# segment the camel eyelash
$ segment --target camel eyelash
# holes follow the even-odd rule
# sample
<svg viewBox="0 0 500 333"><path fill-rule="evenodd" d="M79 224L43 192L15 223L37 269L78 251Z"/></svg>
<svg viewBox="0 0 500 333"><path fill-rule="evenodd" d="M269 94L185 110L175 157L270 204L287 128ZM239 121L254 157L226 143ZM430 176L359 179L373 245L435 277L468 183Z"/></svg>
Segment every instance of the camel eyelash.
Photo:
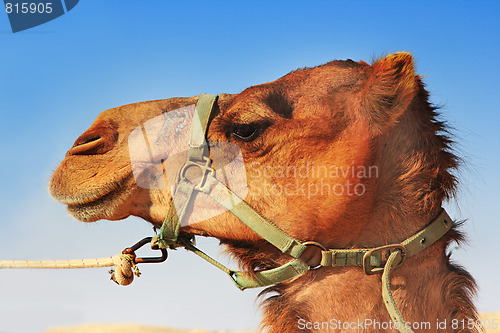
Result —
<svg viewBox="0 0 500 333"><path fill-rule="evenodd" d="M268 121L258 121L260 122L242 123L233 123L231 124L227 133L228 138L233 138L240 141L249 142L253 141L266 131L265 130L271 126L271 123Z"/></svg>

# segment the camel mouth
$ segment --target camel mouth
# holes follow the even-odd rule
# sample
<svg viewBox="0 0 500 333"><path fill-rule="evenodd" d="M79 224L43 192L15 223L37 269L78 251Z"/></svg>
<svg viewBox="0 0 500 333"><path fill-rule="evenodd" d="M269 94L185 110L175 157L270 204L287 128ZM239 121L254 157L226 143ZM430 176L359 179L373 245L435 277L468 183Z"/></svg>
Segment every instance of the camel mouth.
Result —
<svg viewBox="0 0 500 333"><path fill-rule="evenodd" d="M83 222L94 222L100 219L116 220L128 217L121 214L117 214L118 207L130 197L130 188L129 184L134 182L133 175L128 175L118 182L112 185L109 190L104 193L97 196L95 193L89 193L89 195L85 197L75 198L69 202L65 203L71 216Z"/></svg>

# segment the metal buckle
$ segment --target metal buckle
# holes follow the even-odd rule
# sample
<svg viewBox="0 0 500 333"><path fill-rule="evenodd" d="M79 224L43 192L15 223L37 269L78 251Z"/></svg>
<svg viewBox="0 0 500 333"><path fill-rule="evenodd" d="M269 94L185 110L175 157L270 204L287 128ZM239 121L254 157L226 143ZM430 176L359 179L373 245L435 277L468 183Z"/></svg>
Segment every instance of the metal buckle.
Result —
<svg viewBox="0 0 500 333"><path fill-rule="evenodd" d="M402 258L400 262L397 267L398 267L405 261L406 257L406 250L404 246L400 244L390 244L392 245L387 245L371 249L364 254L363 259L363 267L365 274L370 275L382 273L384 270L385 265L391 253L397 250L401 251ZM375 267L371 265L371 257L376 253L380 253L380 257L382 261L382 266L377 266Z"/></svg>
<svg viewBox="0 0 500 333"><path fill-rule="evenodd" d="M186 171L191 167L198 167L202 173L200 182L196 185L194 187L195 190L204 192L204 188L208 175L213 176L215 171L211 166L211 161L209 157L203 155L203 159L205 162L205 164L200 164L201 161L196 161L189 159L188 160L183 167L180 173L181 180L186 180L193 184L193 182L186 177Z"/></svg>

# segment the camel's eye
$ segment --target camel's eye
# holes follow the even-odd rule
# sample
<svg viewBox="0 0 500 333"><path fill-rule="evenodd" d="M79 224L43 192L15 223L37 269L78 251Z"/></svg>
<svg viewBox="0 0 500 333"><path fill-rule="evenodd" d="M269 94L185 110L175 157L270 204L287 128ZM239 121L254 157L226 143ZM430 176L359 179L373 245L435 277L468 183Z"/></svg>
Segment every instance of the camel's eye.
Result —
<svg viewBox="0 0 500 333"><path fill-rule="evenodd" d="M247 124L234 124L233 127L231 135L235 137L240 140L246 141L248 142L254 140L257 136L261 134L263 130L263 126L261 124L255 123L251 123Z"/></svg>

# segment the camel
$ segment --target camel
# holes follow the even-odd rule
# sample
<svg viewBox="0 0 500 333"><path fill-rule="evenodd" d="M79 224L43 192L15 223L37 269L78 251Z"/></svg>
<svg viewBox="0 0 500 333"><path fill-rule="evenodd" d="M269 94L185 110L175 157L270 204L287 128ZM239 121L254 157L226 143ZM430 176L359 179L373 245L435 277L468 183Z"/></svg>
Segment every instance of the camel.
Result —
<svg viewBox="0 0 500 333"><path fill-rule="evenodd" d="M453 197L457 183L454 173L459 165L445 123L437 120L437 108L431 105L422 80L415 72L413 58L409 53L400 52L382 58L372 63L336 60L316 67L298 69L274 81L251 87L238 94L219 94L206 136L209 143L233 143L240 149L247 180L247 189L242 199L257 212L287 234L301 241L313 241L328 249L372 248L400 242L422 229L439 214L443 202ZM171 188L150 188L139 186L131 165L128 139L132 132L151 119L196 104L200 96L141 102L103 111L88 130L77 139L50 180L50 194L68 207L69 214L81 221L116 220L137 216L160 228L173 198ZM375 327L391 320L380 295L381 283L379 274L368 275L359 267L321 267L266 288L261 294L263 313L262 327L271 332L398 332L394 327ZM472 298L476 291L475 281L469 273L451 261L448 244L464 240L458 223L453 223L452 229L427 249L410 258L394 271L391 283L394 299L405 319L416 332L480 332L479 328L464 324L479 319ZM229 212L225 211L181 225L180 234L215 237L243 268L249 271L274 268L290 261L290 256L277 249ZM311 267L318 264L318 249L313 246L306 250L303 258ZM347 328L343 323L361 323ZM426 328L417 323L430 323Z"/></svg>

